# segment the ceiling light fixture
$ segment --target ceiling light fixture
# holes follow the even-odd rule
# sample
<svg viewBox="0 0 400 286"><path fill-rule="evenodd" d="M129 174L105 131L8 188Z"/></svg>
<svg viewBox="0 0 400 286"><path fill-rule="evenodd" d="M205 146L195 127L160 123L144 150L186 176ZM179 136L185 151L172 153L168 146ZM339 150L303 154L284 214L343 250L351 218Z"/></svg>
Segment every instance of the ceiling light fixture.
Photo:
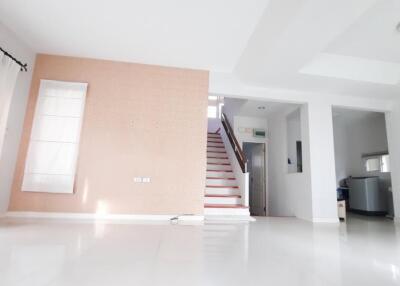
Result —
<svg viewBox="0 0 400 286"><path fill-rule="evenodd" d="M400 31L400 22L399 22L396 27L396 29L399 33Z"/></svg>
<svg viewBox="0 0 400 286"><path fill-rule="evenodd" d="M265 110L265 106L259 106L258 109L261 110Z"/></svg>

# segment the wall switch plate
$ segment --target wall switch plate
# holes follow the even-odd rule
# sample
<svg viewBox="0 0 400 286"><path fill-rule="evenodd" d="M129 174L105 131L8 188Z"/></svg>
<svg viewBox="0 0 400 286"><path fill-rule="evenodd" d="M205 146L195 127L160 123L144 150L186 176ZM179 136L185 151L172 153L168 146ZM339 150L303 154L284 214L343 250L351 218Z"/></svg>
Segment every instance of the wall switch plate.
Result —
<svg viewBox="0 0 400 286"><path fill-rule="evenodd" d="M143 181L144 180L140 177L135 177L134 180L135 183L142 183Z"/></svg>
<svg viewBox="0 0 400 286"><path fill-rule="evenodd" d="M143 177L142 180L143 183L150 183L151 180L150 177Z"/></svg>

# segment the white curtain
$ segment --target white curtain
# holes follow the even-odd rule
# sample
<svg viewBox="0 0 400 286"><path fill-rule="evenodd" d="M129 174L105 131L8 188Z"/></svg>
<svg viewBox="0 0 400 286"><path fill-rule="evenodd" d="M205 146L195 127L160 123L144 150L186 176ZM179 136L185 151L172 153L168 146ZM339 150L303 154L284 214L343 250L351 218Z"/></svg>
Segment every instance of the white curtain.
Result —
<svg viewBox="0 0 400 286"><path fill-rule="evenodd" d="M73 191L80 137L86 94L87 84L85 83L54 81L50 80L41 80L28 151L23 182L21 191L32 192L65 193L73 194Z"/></svg>
<svg viewBox="0 0 400 286"><path fill-rule="evenodd" d="M10 106L18 74L20 70L20 66L2 52L0 52L0 158L2 154L4 140L6 135L7 121L9 113Z"/></svg>

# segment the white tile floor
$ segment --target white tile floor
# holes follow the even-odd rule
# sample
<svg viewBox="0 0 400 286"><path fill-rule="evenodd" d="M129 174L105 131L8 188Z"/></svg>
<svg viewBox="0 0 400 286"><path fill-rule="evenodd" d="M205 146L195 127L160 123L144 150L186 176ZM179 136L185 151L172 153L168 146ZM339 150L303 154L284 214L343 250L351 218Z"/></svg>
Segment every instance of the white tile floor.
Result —
<svg viewBox="0 0 400 286"><path fill-rule="evenodd" d="M65 285L72 286L89 285L93 286L138 285L208 285L242 285L308 285L349 285L353 286L364 285L400 285L400 226L388 221L366 220L354 217L345 225L315 225L295 219L279 218L266 218L250 223L224 223L210 222L203 225L176 225L149 223L123 224L85 223L51 220L29 220L14 219L0 220L0 286L18 285L41 286Z"/></svg>

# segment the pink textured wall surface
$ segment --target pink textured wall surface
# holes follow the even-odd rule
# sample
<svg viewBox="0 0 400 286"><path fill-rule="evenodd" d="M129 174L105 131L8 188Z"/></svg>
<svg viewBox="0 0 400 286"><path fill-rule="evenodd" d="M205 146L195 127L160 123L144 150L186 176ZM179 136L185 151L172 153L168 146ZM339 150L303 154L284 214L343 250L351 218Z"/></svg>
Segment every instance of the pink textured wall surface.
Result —
<svg viewBox="0 0 400 286"><path fill-rule="evenodd" d="M47 55L38 55L36 60L22 137L9 207L10 211L73 212L82 213L147 214L202 214L205 182L208 85L208 72L137 64ZM87 82L88 88L81 139L74 194L27 193L21 191L21 187L35 106L38 94L40 79ZM134 177L151 177L151 183L134 183Z"/></svg>

